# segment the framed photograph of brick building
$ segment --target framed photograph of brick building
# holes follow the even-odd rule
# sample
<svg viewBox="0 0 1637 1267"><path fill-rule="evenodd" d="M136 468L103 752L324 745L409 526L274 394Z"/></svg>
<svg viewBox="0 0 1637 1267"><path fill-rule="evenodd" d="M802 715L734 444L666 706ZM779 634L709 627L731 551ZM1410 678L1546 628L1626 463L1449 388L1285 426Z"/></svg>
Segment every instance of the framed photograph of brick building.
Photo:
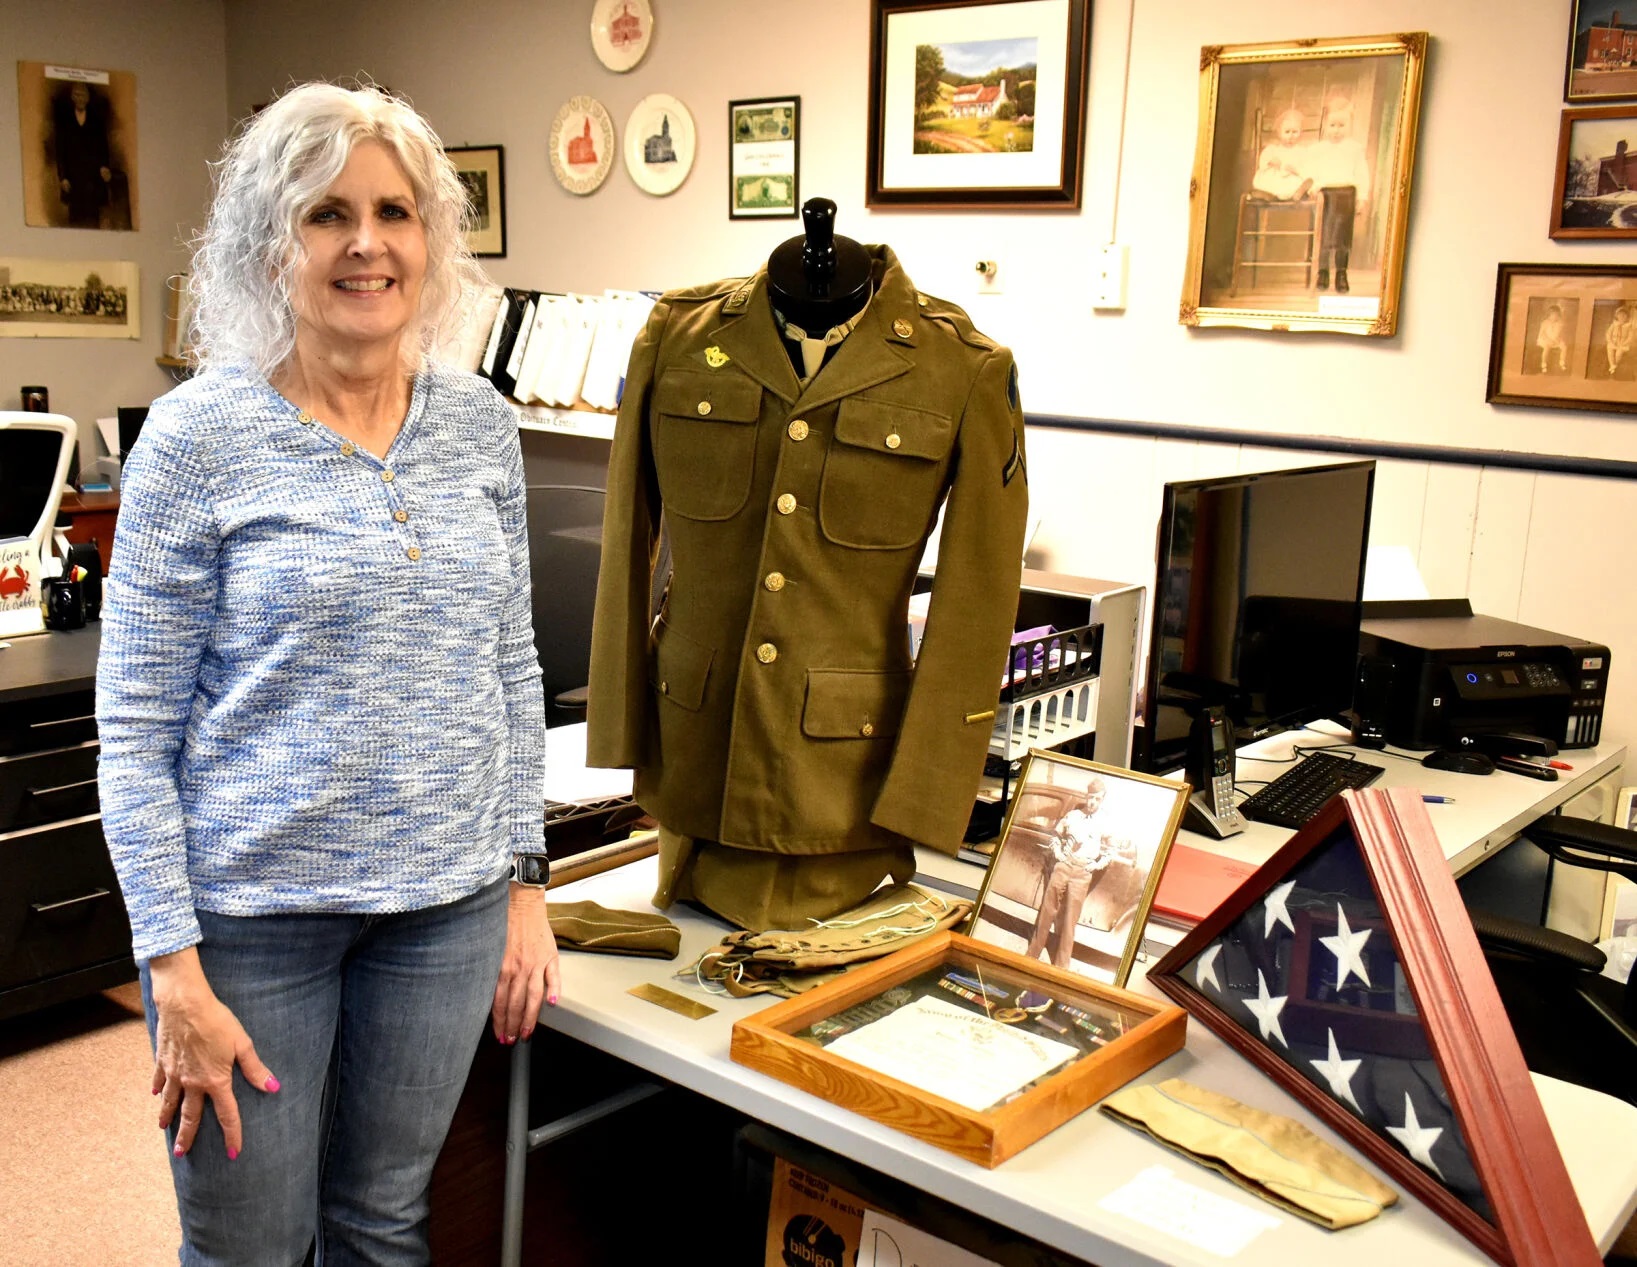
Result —
<svg viewBox="0 0 1637 1267"><path fill-rule="evenodd" d="M1608 106L1565 110L1562 115L1549 234L1553 239L1637 239L1637 103L1623 106Z"/></svg>
<svg viewBox="0 0 1637 1267"><path fill-rule="evenodd" d="M1637 98L1637 19L1637 4L1615 0L1572 0L1564 99L1580 103Z"/></svg>

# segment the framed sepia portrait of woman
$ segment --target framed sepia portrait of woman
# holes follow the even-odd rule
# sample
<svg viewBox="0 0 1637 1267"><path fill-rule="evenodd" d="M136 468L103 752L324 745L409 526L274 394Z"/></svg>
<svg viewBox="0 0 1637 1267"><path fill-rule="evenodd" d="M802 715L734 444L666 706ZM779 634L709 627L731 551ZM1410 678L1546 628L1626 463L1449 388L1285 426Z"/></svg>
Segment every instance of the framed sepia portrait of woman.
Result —
<svg viewBox="0 0 1637 1267"><path fill-rule="evenodd" d="M1179 318L1182 324L1388 336L1396 332L1408 210L1427 33L1413 32L1393 35L1206 47L1201 50L1200 120L1191 188L1189 251Z"/></svg>

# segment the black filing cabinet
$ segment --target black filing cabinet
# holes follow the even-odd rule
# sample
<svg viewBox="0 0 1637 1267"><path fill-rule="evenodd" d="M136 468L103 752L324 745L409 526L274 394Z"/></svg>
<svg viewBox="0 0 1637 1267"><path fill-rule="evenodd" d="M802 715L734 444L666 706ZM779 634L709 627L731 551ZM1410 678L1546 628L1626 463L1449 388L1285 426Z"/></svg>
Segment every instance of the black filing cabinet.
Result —
<svg viewBox="0 0 1637 1267"><path fill-rule="evenodd" d="M101 829L96 783L98 750L94 713L94 680L99 631L94 624L83 630L12 639L0 652L0 1019L134 979L136 973L126 912Z"/></svg>

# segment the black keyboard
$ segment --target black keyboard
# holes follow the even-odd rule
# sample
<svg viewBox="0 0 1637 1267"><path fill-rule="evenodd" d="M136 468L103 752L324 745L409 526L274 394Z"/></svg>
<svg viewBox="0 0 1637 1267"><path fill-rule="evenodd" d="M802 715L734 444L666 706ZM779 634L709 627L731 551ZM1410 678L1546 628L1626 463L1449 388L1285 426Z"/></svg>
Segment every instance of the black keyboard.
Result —
<svg viewBox="0 0 1637 1267"><path fill-rule="evenodd" d="M1375 781L1385 772L1383 767L1362 761L1320 753L1310 753L1237 807L1244 815L1254 820L1285 827L1298 828L1306 824L1329 800L1345 789L1363 787Z"/></svg>

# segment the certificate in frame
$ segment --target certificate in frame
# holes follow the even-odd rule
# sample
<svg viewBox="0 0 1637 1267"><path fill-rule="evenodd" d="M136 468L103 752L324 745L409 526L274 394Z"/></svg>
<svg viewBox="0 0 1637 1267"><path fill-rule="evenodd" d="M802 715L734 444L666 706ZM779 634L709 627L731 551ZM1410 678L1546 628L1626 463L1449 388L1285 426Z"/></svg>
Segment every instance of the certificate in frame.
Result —
<svg viewBox="0 0 1637 1267"><path fill-rule="evenodd" d="M800 97L788 97L733 101L729 102L730 219L796 218L799 213L799 151Z"/></svg>
<svg viewBox="0 0 1637 1267"><path fill-rule="evenodd" d="M957 933L943 931L878 961L855 967L833 982L734 1023L730 1054L735 1061L987 1167L999 1164L1182 1047L1187 1021L1179 1008L1095 982Z"/></svg>

